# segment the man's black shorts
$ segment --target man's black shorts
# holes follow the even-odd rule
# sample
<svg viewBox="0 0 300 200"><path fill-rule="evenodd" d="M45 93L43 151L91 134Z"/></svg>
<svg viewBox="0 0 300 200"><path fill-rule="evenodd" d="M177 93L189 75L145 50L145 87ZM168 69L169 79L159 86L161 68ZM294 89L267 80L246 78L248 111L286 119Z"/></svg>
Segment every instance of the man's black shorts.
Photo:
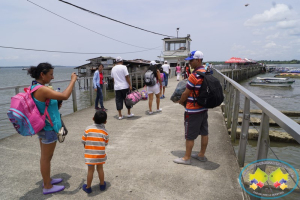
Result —
<svg viewBox="0 0 300 200"><path fill-rule="evenodd" d="M208 116L207 111L204 111L199 113L193 114L188 114L186 111L184 115L185 121L184 119L185 133L185 139L190 140L195 140L198 136L199 135L205 136L208 135Z"/></svg>
<svg viewBox="0 0 300 200"><path fill-rule="evenodd" d="M127 89L119 90L115 90L115 98L117 110L122 110L123 108L123 102L124 102L127 109L131 109L133 107L131 106L127 106L125 102L125 98L126 98L128 91L129 93L129 88Z"/></svg>

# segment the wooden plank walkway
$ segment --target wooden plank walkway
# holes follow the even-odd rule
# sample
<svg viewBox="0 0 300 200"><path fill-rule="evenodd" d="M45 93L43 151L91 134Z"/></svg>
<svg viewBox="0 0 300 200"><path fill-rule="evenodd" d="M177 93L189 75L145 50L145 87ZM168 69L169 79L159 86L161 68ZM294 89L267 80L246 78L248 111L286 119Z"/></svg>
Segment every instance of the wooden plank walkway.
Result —
<svg viewBox="0 0 300 200"><path fill-rule="evenodd" d="M94 174L93 191L89 196L80 188L86 180L87 167L84 163L84 149L81 143L81 137L86 126L93 123L92 118L95 111L92 107L63 117L65 123L68 128L69 133L64 143L58 143L52 161L52 176L64 178L61 184L67 186L64 191L54 194L42 195L42 181L39 168L40 149L37 137L23 137L17 134L4 139L0 140L0 181L1 185L0 190L1 199L86 199L97 199L101 198L106 200L125 199L135 200L144 199L192 199L203 199L207 200L224 199L249 199L245 195L238 182L238 177L240 170L224 122L220 107L209 110L209 142L206 155L209 160L204 163L193 159L190 166L175 164L172 160L185 154L185 146L183 120L184 109L181 105L175 104L169 99L177 84L176 78L169 79L169 85L166 89L165 99L161 100L162 112L147 116L148 101L140 101L132 110L136 117L128 119L117 120L117 113L114 99L103 103L108 109L108 121L106 127L110 136L110 140L107 150L108 159L104 167L105 176L108 186L107 191L99 192L97 174ZM200 147L200 137L195 142L194 152L199 151ZM153 108L157 105L154 101Z"/></svg>

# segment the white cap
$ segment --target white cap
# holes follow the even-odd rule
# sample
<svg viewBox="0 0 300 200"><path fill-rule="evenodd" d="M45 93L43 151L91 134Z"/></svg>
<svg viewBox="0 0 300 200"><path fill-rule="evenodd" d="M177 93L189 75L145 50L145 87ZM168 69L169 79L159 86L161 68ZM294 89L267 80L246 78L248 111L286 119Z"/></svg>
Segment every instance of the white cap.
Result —
<svg viewBox="0 0 300 200"><path fill-rule="evenodd" d="M164 63L169 63L166 61L164 61Z"/></svg>
<svg viewBox="0 0 300 200"><path fill-rule="evenodd" d="M155 65L158 64L154 61L151 61L150 64L151 65Z"/></svg>
<svg viewBox="0 0 300 200"><path fill-rule="evenodd" d="M203 59L203 57L204 57L202 52L197 50L196 51L192 51L189 55L190 56L184 59L186 60L201 59Z"/></svg>
<svg viewBox="0 0 300 200"><path fill-rule="evenodd" d="M124 60L119 56L117 57L116 58L116 62L120 62Z"/></svg>

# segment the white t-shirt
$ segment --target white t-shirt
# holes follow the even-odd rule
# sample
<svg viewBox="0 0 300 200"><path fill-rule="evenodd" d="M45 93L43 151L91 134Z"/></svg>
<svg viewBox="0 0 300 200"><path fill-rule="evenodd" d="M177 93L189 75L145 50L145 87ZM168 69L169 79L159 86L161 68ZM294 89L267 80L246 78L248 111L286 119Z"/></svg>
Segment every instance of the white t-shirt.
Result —
<svg viewBox="0 0 300 200"><path fill-rule="evenodd" d="M114 90L118 90L127 89L129 88L129 85L126 80L125 76L129 75L127 68L125 65L116 65L112 68L111 75L111 76L114 80Z"/></svg>
<svg viewBox="0 0 300 200"><path fill-rule="evenodd" d="M163 71L167 73L168 74L169 74L170 66L168 64L164 64L163 66L162 64Z"/></svg>

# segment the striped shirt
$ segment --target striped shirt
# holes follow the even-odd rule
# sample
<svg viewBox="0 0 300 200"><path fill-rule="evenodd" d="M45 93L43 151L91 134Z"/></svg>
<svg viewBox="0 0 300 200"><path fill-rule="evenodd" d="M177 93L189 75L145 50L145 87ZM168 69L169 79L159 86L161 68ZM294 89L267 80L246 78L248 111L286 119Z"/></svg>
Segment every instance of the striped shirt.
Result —
<svg viewBox="0 0 300 200"><path fill-rule="evenodd" d="M203 81L203 78L197 74L196 75L196 71L199 71L205 73L205 69L202 67L198 67L194 69L193 73L189 76L188 81L186 87L187 89L191 90L191 91L187 100L186 111L187 112L190 114L199 113L205 111L207 111L207 108L205 108L197 104L197 99L196 97L198 96L201 85Z"/></svg>
<svg viewBox="0 0 300 200"><path fill-rule="evenodd" d="M82 137L82 142L85 146L85 154L84 152L85 158L85 163L89 165L95 165L104 164L107 158L105 151L105 149L108 143L109 139L109 135L108 135L106 130L104 124L94 124L92 125L87 127L83 136Z"/></svg>

